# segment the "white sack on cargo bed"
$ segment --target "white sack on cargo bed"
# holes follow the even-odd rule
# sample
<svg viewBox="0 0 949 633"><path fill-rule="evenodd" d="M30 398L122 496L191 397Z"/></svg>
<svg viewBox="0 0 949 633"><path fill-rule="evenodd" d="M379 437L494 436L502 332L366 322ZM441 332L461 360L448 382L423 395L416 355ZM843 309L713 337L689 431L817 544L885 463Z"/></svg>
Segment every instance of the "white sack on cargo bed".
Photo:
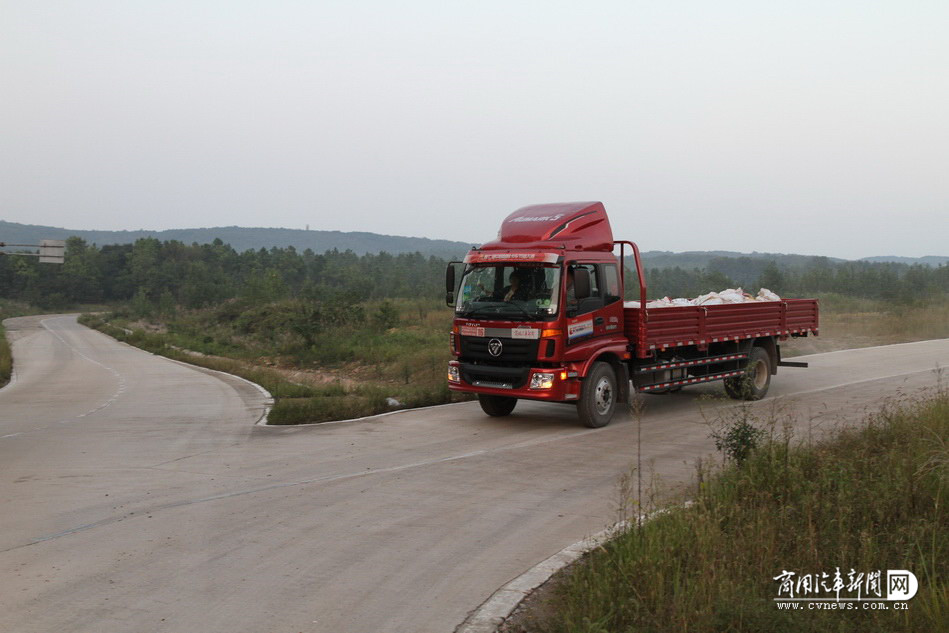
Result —
<svg viewBox="0 0 949 633"><path fill-rule="evenodd" d="M740 303L772 301L780 301L780 296L766 288L761 288L755 297L747 293L740 287L736 289L726 289L719 292L712 292L698 296L694 299L679 298L671 299L667 297L647 302L646 307L651 308L718 305ZM640 308L640 301L626 301L623 306L627 308Z"/></svg>

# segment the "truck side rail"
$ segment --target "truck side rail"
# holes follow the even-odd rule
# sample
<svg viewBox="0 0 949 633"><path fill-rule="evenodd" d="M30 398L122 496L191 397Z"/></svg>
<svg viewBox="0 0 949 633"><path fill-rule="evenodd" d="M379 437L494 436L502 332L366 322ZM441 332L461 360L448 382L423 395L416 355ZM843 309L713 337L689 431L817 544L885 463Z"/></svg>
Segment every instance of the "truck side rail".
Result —
<svg viewBox="0 0 949 633"><path fill-rule="evenodd" d="M624 308L624 324L627 334L637 345L637 357L642 358L657 350L696 345L701 347L715 343L772 336L783 337L817 334L819 325L817 299L785 299L773 302L754 302L705 306L662 307L650 310L643 308Z"/></svg>

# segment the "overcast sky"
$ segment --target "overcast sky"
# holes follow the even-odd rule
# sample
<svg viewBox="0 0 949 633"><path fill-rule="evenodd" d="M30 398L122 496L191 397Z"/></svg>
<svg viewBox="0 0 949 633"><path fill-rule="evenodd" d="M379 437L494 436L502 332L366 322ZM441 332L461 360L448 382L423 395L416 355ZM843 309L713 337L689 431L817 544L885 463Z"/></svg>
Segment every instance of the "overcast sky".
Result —
<svg viewBox="0 0 949 633"><path fill-rule="evenodd" d="M608 207L616 236L637 241L644 250L753 250L842 256L949 254L949 2L939 1L732 2L520 1L438 2L132 0L0 1L0 220L88 229L155 229L231 225L368 231L478 242L492 238L503 215L528 203L601 199Z"/></svg>

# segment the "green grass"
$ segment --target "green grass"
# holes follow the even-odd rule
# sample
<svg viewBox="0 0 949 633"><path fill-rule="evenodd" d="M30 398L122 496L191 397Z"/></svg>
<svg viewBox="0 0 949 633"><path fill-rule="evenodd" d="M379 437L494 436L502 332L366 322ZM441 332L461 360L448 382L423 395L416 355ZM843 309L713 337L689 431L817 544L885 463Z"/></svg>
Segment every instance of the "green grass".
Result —
<svg viewBox="0 0 949 633"><path fill-rule="evenodd" d="M7 299L0 299L0 321L4 320L8 318L38 314L42 314L42 311L37 307L26 302Z"/></svg>
<svg viewBox="0 0 949 633"><path fill-rule="evenodd" d="M552 599L553 610L522 630L567 633L762 631L822 632L827 631L949 631L949 528L945 508L949 478L949 394L944 390L913 403L889 407L870 418L864 428L838 431L829 441L815 445L795 445L788 436L773 435L740 465L732 464L715 473L704 473L692 506L673 510L628 531L565 573ZM779 584L772 579L784 570L833 573L838 566L845 578L851 568L861 571L898 569L913 570L919 581L919 591L904 611L780 611L774 602Z"/></svg>
<svg viewBox="0 0 949 633"><path fill-rule="evenodd" d="M820 336L794 339L782 344L782 354L787 357L838 350L945 338L949 337L949 299L945 296L924 297L914 304L905 304L858 298L832 294L819 295L820 303Z"/></svg>
<svg viewBox="0 0 949 633"><path fill-rule="evenodd" d="M337 386L321 397L299 398L283 398L277 401L268 418L271 424L295 424L301 421L316 422L356 418L388 412L394 410L386 401L391 390L375 386L360 386L347 390ZM422 387L400 392L401 408L411 408L451 402L451 394L446 384L435 387Z"/></svg>
<svg viewBox="0 0 949 633"><path fill-rule="evenodd" d="M8 383L12 375L13 362L11 348L5 334L5 329L2 324L2 321L8 318L41 313L36 307L24 302L5 299L0 299L0 387Z"/></svg>
<svg viewBox="0 0 949 633"><path fill-rule="evenodd" d="M5 334L5 328L0 323L0 386L6 385L10 380L12 373L12 355L10 346Z"/></svg>

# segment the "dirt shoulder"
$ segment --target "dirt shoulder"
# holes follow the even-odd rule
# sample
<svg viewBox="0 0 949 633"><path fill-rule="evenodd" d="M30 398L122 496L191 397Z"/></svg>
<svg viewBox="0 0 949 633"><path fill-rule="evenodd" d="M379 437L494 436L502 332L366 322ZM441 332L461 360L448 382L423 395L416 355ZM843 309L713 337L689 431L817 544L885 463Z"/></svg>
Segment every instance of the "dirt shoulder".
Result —
<svg viewBox="0 0 949 633"><path fill-rule="evenodd" d="M949 337L949 306L935 305L892 312L875 311L849 312L822 311L820 319L820 336L793 339L781 344L782 356L788 357L843 350L945 338Z"/></svg>

